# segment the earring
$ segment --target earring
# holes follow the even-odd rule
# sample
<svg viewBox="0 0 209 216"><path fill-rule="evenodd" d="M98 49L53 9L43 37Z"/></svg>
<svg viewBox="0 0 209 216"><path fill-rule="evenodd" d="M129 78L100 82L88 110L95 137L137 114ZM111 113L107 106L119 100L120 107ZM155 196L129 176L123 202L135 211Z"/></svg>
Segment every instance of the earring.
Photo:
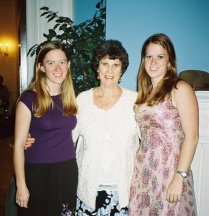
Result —
<svg viewBox="0 0 209 216"><path fill-rule="evenodd" d="M100 80L99 72L99 68L97 71L97 80Z"/></svg>
<svg viewBox="0 0 209 216"><path fill-rule="evenodd" d="M122 73L118 81L118 83L121 83L122 79Z"/></svg>

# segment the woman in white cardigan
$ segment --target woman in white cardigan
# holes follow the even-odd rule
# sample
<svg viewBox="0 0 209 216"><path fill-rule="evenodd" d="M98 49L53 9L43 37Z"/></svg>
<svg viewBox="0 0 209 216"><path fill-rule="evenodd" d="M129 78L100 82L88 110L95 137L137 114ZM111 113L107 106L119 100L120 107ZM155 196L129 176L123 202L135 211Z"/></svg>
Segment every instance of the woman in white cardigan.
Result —
<svg viewBox="0 0 209 216"><path fill-rule="evenodd" d="M93 59L92 65L96 72L100 81L100 86L81 93L77 98L79 110L77 126L74 130L73 138L76 143L77 140L77 160L79 171L79 180L77 194L78 198L77 203L77 215L127 215L128 211L129 198L131 178L133 170L134 159L138 146L137 128L134 116L133 106L136 99L136 93L126 89L119 87L119 83L123 74L126 70L129 64L128 55L126 51L120 42L116 40L107 40L100 45L96 50Z"/></svg>

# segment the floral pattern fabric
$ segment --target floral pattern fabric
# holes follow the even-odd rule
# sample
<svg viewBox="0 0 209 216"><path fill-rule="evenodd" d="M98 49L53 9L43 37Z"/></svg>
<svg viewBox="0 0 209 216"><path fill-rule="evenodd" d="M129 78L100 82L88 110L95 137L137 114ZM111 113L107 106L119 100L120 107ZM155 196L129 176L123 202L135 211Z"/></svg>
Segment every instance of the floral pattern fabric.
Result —
<svg viewBox="0 0 209 216"><path fill-rule="evenodd" d="M74 211L75 213L75 210L71 211L70 206L67 204L62 204L62 207L61 216L73 216L75 215Z"/></svg>
<svg viewBox="0 0 209 216"><path fill-rule="evenodd" d="M94 210L89 207L83 202L78 198L77 200L76 215L79 216L127 216L128 214L128 207L120 208L119 203L119 199L118 192L114 191L99 191L97 192L96 203L96 209Z"/></svg>
<svg viewBox="0 0 209 216"><path fill-rule="evenodd" d="M180 152L181 145L184 138L184 134L182 128L179 114L175 106L173 106L171 98L166 98L165 101L152 107L148 107L142 111L136 104L134 108L136 120L139 126L141 133L141 145L139 150L136 155L134 172L132 180L131 188L129 212L129 216L192 216L196 215L195 196L194 198L192 170L190 170L186 179L184 179L183 186L183 194L180 202L174 203L169 203L166 199L166 193L168 186L171 181L176 170Z"/></svg>

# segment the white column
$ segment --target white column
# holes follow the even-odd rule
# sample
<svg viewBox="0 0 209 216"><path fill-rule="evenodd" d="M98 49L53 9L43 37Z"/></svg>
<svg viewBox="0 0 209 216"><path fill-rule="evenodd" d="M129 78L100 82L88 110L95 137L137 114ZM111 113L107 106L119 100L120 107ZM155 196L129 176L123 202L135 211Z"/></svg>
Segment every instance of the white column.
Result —
<svg viewBox="0 0 209 216"><path fill-rule="evenodd" d="M194 176L194 186L197 204L197 206L198 216L204 216L209 215L209 206L208 202L209 198L209 147L209 91L197 91L196 94L198 99L199 107L199 123L200 121L199 130L199 141L194 159L192 163L192 168Z"/></svg>

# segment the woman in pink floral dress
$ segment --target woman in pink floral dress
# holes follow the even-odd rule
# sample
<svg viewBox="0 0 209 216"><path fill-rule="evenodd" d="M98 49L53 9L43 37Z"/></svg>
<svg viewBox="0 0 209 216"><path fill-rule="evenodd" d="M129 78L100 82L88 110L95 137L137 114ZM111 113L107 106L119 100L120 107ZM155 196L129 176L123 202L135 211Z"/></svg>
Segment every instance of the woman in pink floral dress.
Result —
<svg viewBox="0 0 209 216"><path fill-rule="evenodd" d="M138 82L138 97L134 108L135 112L135 117L139 127L141 135L141 145L136 157L134 173L132 181L129 212L129 216L192 216L196 215L196 211L192 172L190 168L195 152L198 141L198 105L196 97L192 88L187 82L178 79L176 71L176 57L174 47L169 37L163 34L155 34L148 38L142 47L141 60Z"/></svg>

